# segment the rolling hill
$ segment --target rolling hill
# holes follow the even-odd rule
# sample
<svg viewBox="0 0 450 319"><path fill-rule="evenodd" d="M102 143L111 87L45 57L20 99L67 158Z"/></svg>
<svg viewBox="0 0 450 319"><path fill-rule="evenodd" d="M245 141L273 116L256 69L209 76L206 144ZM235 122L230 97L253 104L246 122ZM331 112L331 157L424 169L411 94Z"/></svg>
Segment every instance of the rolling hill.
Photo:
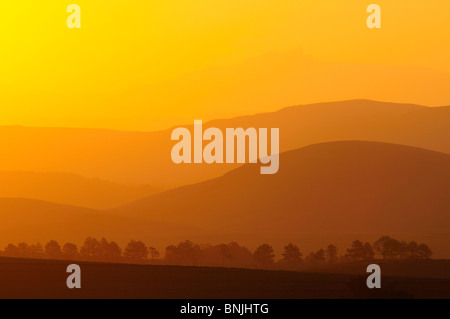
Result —
<svg viewBox="0 0 450 319"><path fill-rule="evenodd" d="M263 241L273 244L277 252L289 241L300 244L304 253L331 243L346 249L353 239L372 240L386 234L405 240L424 241L432 247L436 257L450 257L450 206L448 191L450 187L450 155L412 147L375 142L353 141L344 141L317 144L282 153L280 160L280 171L274 175L259 175L259 165L245 165L218 178L152 195L114 209L103 211L22 198L0 198L0 246L23 241L31 243L55 239L60 242L71 241L79 244L88 236L102 237L119 242L122 246L130 239L143 240L161 249L182 240L190 239L200 243L211 243L235 241L252 249Z"/></svg>
<svg viewBox="0 0 450 319"><path fill-rule="evenodd" d="M82 244L85 238L89 236L100 238L101 237L116 241L123 247L130 239L142 240L149 243L154 237L179 236L194 233L198 229L170 223L145 221L137 219L119 216L112 216L96 210L29 199L7 198L0 198L0 248L4 247L9 243L16 243L21 242L34 243L39 242L44 243L50 240L56 240L61 244L68 242L72 242L78 245Z"/></svg>
<svg viewBox="0 0 450 319"><path fill-rule="evenodd" d="M415 236L444 236L435 249L450 255L448 247L450 223L450 155L412 147L375 142L348 141L317 144L281 154L279 173L268 176L259 174L259 165L246 165L216 179L171 190L145 198L113 210L118 215L190 225L218 232L272 234L267 240L279 238L278 234L292 234L292 240L303 234L313 234L332 239L334 234L369 234L384 235L409 234Z"/></svg>
<svg viewBox="0 0 450 319"><path fill-rule="evenodd" d="M103 209L112 208L149 195L162 191L162 189L146 185L133 185L121 184L96 178L86 178L78 175L67 173L31 172L0 172L0 198L4 197L9 198L29 198L63 204L86 207L96 209Z"/></svg>
<svg viewBox="0 0 450 319"><path fill-rule="evenodd" d="M0 170L7 171L68 172L89 177L96 177L117 182L155 185L167 188L200 182L222 175L239 166L226 164L222 165L177 165L172 163L170 156L171 147L175 144L170 140L171 130L152 132L129 132L97 129L41 128L10 126L0 127ZM416 105L387 103L364 100L355 100L288 107L276 112L260 114L204 123L205 128L212 126L221 128L234 127L280 127L280 147L282 152L299 148L312 144L341 140L365 140L400 144L428 149L450 154L450 107L425 107Z"/></svg>

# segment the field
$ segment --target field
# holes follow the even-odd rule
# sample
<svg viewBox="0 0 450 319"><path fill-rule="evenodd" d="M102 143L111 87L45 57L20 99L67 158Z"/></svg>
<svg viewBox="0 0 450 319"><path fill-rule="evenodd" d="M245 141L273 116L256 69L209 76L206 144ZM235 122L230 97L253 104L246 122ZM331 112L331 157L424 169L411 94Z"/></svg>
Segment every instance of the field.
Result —
<svg viewBox="0 0 450 319"><path fill-rule="evenodd" d="M66 285L67 274L66 269L70 262L64 261L0 258L0 298L43 298L89 298L190 299L263 299L342 298L450 298L450 278L420 278L395 276L382 276L382 288L371 290L365 287L365 276L353 274L298 272L216 268L137 265L77 262L81 267L82 289L68 289ZM448 261L433 261L430 265L437 267L448 267Z"/></svg>

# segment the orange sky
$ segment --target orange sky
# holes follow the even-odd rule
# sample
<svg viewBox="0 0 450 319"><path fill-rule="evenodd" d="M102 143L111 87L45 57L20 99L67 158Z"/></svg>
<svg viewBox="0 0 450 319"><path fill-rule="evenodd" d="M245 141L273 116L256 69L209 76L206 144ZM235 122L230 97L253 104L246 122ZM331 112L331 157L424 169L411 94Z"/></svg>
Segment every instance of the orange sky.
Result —
<svg viewBox="0 0 450 319"><path fill-rule="evenodd" d="M0 2L0 34L2 41L0 56L0 125L16 124L38 126L100 127L132 130L153 130L190 121L195 118L204 120L274 110L288 105L349 98L369 98L436 105L450 104L448 81L450 70L450 21L448 17L450 2L446 0L376 0L382 10L382 29L372 31L366 27L366 8L372 1L332 0L277 1L273 0L182 1L170 0L143 1L139 0L62 0L30 1L16 0ZM66 27L66 7L75 1L82 8L82 28L77 31ZM361 86L361 77L378 81L371 91ZM315 82L306 92L300 92L308 83L308 77L313 77ZM390 77L399 82L382 85ZM429 81L408 83L418 77ZM375 64L384 65L380 68L369 66ZM402 88L394 89L401 82Z"/></svg>

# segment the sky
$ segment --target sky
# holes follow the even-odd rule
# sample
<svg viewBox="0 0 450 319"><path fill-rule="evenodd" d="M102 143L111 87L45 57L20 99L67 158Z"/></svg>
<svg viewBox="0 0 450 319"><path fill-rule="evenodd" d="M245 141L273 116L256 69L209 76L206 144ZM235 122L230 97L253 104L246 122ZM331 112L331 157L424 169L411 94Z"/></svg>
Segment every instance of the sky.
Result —
<svg viewBox="0 0 450 319"><path fill-rule="evenodd" d="M377 98L391 101L420 103L432 106L450 103L450 96L443 91L450 69L450 18L450 0L376 0L381 8L382 29L367 29L367 6L376 1L332 0L192 0L51 0L41 1L5 0L0 2L0 125L56 126L61 127L96 127L129 130L154 130L168 127L197 118L203 120L276 110L288 103L297 104L344 98ZM368 70L365 66L408 67L413 74L431 78L428 88L438 90L439 99L425 87L423 91L409 98L398 94L390 87L377 86L377 95L356 88L349 91L352 81L323 85L324 94L318 92L313 96L298 94L285 99L287 83L297 83L285 74L292 64L301 64L298 73L308 76L308 67L315 68L315 77L330 75L338 63L342 68ZM81 7L81 29L67 29L67 6L74 2ZM285 64L286 72L275 75L284 56L290 57ZM388 69L380 78L392 71L399 78L402 71ZM238 89L232 85L233 77L241 79ZM241 80L248 77L248 69L253 71L247 82ZM301 82L290 91L298 91ZM224 96L234 96L225 102ZM278 88L277 83L282 83L283 88Z"/></svg>

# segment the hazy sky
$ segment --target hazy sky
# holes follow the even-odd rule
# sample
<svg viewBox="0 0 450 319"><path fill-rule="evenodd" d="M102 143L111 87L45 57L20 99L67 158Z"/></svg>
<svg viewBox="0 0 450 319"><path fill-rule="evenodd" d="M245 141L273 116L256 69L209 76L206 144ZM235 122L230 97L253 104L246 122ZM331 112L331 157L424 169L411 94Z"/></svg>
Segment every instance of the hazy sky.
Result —
<svg viewBox="0 0 450 319"><path fill-rule="evenodd" d="M286 69L293 63L298 70L306 70L313 59L315 69L322 66L318 63L337 62L359 64L379 64L387 66L410 66L418 70L415 74L450 73L450 0L379 0L375 1L333 0L190 0L51 0L41 1L5 0L0 2L0 34L1 38L0 63L0 124L15 124L41 126L104 127L123 129L156 129L174 125L192 118L204 119L273 110L283 107L285 103L302 103L341 98L339 94L317 94L311 97L294 96L284 100L281 95L278 103L275 88L270 99L253 99L265 86L258 86L260 81L275 81L264 85L275 87L278 80L268 72L257 73L265 67L272 71L285 53L290 57ZM368 30L366 7L374 1L382 7L382 29ZM74 2L80 5L82 12L82 28L78 30L66 28L67 6ZM239 91L230 85L231 77L246 77L250 64L255 76L248 78L252 83L246 96L246 82L240 82ZM435 100L426 90L411 102L436 104L445 102L445 97ZM211 96L233 95L238 97L225 105L213 101ZM405 98L389 94L391 88L379 97L399 101ZM291 77L279 74L283 87ZM355 89L354 98L378 96L368 96ZM346 93L343 97L353 98L352 93ZM440 88L443 83L429 84Z"/></svg>

